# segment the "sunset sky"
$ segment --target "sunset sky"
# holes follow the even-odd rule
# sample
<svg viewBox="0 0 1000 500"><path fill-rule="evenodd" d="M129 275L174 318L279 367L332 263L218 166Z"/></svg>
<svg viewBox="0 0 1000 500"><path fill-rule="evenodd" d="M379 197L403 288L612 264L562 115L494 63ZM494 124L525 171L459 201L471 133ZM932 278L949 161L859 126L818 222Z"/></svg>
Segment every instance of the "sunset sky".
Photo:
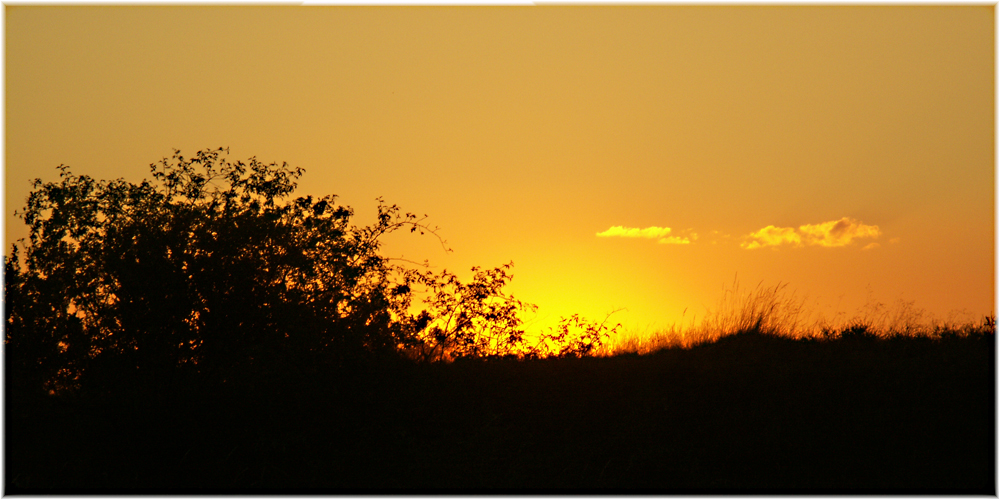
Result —
<svg viewBox="0 0 1000 500"><path fill-rule="evenodd" d="M540 308L529 324L537 329L575 312L596 320L621 307L613 317L635 331L660 328L705 315L737 277L742 287L785 283L817 311L854 313L868 301L911 301L939 319L990 314L995 306L994 6L756 6L442 7L6 6L5 251L28 231L12 212L23 205L32 179L55 180L59 163L100 179L149 177L148 165L179 149L186 155L205 148L230 147L229 158L284 162L306 169L298 194L334 194L356 210L358 224L374 221L377 197L429 217L455 252L445 253L434 238L406 234L387 239L386 255L423 261L468 278L470 266L494 267L513 260L514 279L508 291Z"/></svg>

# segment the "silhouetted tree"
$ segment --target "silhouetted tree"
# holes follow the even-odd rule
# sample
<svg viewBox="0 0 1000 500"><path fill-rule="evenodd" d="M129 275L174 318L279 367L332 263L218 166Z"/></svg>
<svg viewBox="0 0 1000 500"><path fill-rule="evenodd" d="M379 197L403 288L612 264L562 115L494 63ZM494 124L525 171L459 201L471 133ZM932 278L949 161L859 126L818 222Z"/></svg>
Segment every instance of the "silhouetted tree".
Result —
<svg viewBox="0 0 1000 500"><path fill-rule="evenodd" d="M17 213L30 228L29 237L4 260L5 282L6 360L19 381L55 389L77 385L82 379L106 371L153 379L185 372L225 378L238 371L303 368L314 362L389 355L416 341L416 322L407 312L411 298L408 285L414 273L390 264L378 253L381 237L402 228L434 232L414 215L379 201L377 222L370 226L351 226L352 209L334 204L334 196L288 198L304 170L256 160L228 162L221 147L185 158L176 150L172 158L150 165L153 182L97 181L61 165L59 182L34 181L26 206Z"/></svg>
<svg viewBox="0 0 1000 500"><path fill-rule="evenodd" d="M401 229L438 235L419 218L379 199L377 222L368 226L351 225L352 209L334 204L335 196L290 198L304 170L256 160L228 162L221 148L183 157L179 152L150 166L153 182L98 181L59 165L59 182L34 181L25 207L16 213L29 227L28 241L20 240L4 260L5 342L8 371L16 385L55 392L84 385L85 380L138 381L146 387L160 387L193 376L221 381L248 374L274 376L313 370L322 365L398 357L402 354L431 361L472 358L590 355L614 329L572 317L531 344L526 336L520 314L537 309L501 291L510 279L511 263L488 271L473 267L474 279L466 285L446 270L438 274L395 265L378 253L382 236ZM423 293L425 309L412 315L411 301Z"/></svg>

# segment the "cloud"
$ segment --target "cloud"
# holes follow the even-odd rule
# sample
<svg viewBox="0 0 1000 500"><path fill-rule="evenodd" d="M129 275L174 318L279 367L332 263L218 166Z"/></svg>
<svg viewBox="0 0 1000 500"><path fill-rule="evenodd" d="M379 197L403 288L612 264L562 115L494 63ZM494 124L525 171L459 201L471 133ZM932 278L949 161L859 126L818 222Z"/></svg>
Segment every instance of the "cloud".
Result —
<svg viewBox="0 0 1000 500"><path fill-rule="evenodd" d="M688 245L698 238L698 234L691 232L693 228L680 231L682 235L672 235L672 229L668 227L662 227L652 226L644 228L635 228L619 226L613 226L605 231L595 234L599 237L614 237L656 239L658 244L678 245Z"/></svg>
<svg viewBox="0 0 1000 500"><path fill-rule="evenodd" d="M796 232L794 228L781 228L770 225L746 236L744 242L740 244L742 248L752 249L769 246L776 246L784 244L792 244L796 246L801 246L801 236Z"/></svg>
<svg viewBox="0 0 1000 500"><path fill-rule="evenodd" d="M691 240L686 237L680 237L670 236L668 237L662 238L658 240L658 243L663 244L690 244Z"/></svg>
<svg viewBox="0 0 1000 500"><path fill-rule="evenodd" d="M814 225L804 225L799 227L800 231L807 235L807 244L831 247L839 247L849 245L854 239L873 238L878 238L881 233L878 226L863 224L859 221L845 217L837 221L832 221Z"/></svg>
<svg viewBox="0 0 1000 500"><path fill-rule="evenodd" d="M661 238L665 239L672 230L668 227L659 227L653 226L641 229L637 228L632 228L620 226L614 226L603 232L597 233L597 237L615 237L638 238L643 238L654 239Z"/></svg>
<svg viewBox="0 0 1000 500"><path fill-rule="evenodd" d="M862 250L870 250L875 249L880 247L880 244L874 242L869 244L862 248Z"/></svg>
<svg viewBox="0 0 1000 500"><path fill-rule="evenodd" d="M746 249L753 249L765 247L775 247L783 245L802 246L844 247L850 244L856 239L877 238L882 234L877 225L866 225L855 219L844 217L840 219L816 224L805 224L797 228L768 226L745 236L740 246ZM863 248L866 250L877 248L879 244L870 244Z"/></svg>

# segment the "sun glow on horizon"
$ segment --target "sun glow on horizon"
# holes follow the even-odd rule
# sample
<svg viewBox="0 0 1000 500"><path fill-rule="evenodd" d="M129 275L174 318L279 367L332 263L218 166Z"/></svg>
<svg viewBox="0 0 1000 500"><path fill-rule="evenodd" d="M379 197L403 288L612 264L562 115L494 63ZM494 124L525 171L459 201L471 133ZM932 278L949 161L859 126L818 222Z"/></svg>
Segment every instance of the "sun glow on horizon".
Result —
<svg viewBox="0 0 1000 500"><path fill-rule="evenodd" d="M402 233L385 239L384 256L430 262L433 271L448 269L468 280L471 266L487 268L515 261L510 292L540 308L526 326L547 329L574 312L596 321L606 317L636 330L665 328L705 317L736 274L744 284L787 282L830 315L862 309L870 291L883 302L912 301L943 319L953 311L988 313L995 307L995 8L988 6L568 6L455 8L242 6L17 6L6 9L6 245L29 234L14 212L23 206L34 178L55 179L60 163L95 179L148 178L148 166L177 148L188 154L208 147L232 147L231 159L261 158L306 169L294 196L338 194L337 203L356 209L359 226L375 221L374 198L430 217L454 252L444 253L437 239ZM162 75L171 68L191 68L207 75L269 75L265 78L187 78L182 86ZM178 37L177 26L200 35Z"/></svg>

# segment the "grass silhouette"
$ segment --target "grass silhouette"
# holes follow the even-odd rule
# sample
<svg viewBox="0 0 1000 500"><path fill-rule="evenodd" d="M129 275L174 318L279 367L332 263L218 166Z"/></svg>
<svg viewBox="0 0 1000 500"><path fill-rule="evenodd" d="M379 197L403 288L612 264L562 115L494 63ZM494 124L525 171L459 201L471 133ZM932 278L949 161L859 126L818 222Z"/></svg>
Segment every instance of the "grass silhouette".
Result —
<svg viewBox="0 0 1000 500"><path fill-rule="evenodd" d="M731 336L748 333L797 339L829 340L844 337L848 338L945 337L980 335L995 329L995 315L985 316L981 322L936 321L910 301L899 301L892 307L871 299L853 316L830 320L807 310L805 299L788 290L788 283L779 283L769 287L759 283L752 289L743 289L737 279L732 284L725 290L715 309L710 309L700 322L682 326L675 324L667 328L650 332L620 330L594 353L601 356L613 356L625 354L649 354L663 349L690 348Z"/></svg>
<svg viewBox="0 0 1000 500"><path fill-rule="evenodd" d="M665 343L593 357L489 360L459 359L450 363L419 363L403 360L336 371L251 379L226 387L184 386L172 392L151 394L139 391L35 399L7 394L6 493L358 493L443 492L866 493L995 494L995 323L938 326L926 334L887 334L856 322L827 335L805 335L776 320L793 316L781 287L757 288L741 298L724 299L747 310L721 312L705 322L724 329L712 338Z"/></svg>

